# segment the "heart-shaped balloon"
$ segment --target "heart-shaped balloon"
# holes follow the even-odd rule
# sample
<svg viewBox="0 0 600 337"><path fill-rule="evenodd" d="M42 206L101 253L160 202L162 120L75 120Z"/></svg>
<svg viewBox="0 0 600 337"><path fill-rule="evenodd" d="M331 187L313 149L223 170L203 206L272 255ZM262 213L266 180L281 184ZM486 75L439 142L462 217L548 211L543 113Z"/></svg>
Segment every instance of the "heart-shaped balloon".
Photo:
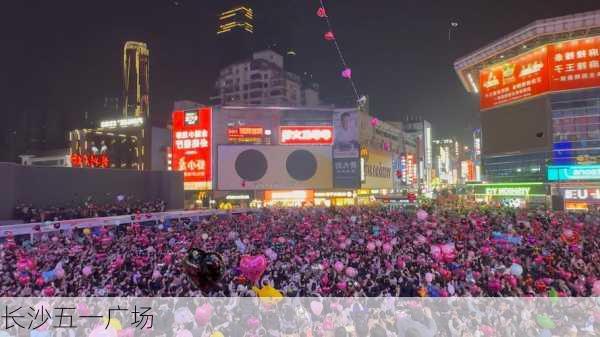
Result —
<svg viewBox="0 0 600 337"><path fill-rule="evenodd" d="M321 302L317 301L312 301L310 304L310 306L311 310L314 315L318 316L322 313L323 309L323 305Z"/></svg>
<svg viewBox="0 0 600 337"><path fill-rule="evenodd" d="M252 256L245 255L241 258L240 265L240 269L244 276L248 279L254 283L258 283L257 282L265 271L267 267L267 260L264 255Z"/></svg>
<svg viewBox="0 0 600 337"><path fill-rule="evenodd" d="M209 303L206 303L196 309L195 314L195 319L198 325L203 326L207 324L209 322L212 315L213 308L212 307Z"/></svg>

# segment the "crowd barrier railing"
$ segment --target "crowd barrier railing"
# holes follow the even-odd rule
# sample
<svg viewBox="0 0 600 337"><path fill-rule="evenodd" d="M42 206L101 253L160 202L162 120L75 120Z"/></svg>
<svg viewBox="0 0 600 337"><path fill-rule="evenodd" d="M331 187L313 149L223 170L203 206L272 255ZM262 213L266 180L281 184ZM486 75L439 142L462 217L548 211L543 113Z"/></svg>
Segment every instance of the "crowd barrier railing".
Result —
<svg viewBox="0 0 600 337"><path fill-rule="evenodd" d="M169 220L190 219L194 221L217 215L241 214L259 211L256 209L247 209L222 210L197 210L185 211L181 210L153 213L148 213L106 217L100 217L55 221L47 221L43 222L5 225L0 227L0 238L12 235L28 235L49 233L61 231L68 231L77 228L92 228L106 226L116 226L124 224L137 223L149 223L154 222L158 224Z"/></svg>

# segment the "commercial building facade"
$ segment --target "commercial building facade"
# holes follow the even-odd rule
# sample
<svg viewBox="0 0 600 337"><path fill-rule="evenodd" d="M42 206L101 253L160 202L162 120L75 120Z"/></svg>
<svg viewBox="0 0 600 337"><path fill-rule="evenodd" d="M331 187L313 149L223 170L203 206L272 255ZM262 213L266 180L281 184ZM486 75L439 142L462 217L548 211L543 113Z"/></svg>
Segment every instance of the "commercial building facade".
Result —
<svg viewBox="0 0 600 337"><path fill-rule="evenodd" d="M494 183L543 183L548 186L547 193L556 196L554 206L560 208L564 206L581 209L583 203L563 203L558 197L571 198L575 195L586 195L587 191L595 188L594 180L587 176L569 177L567 181L550 180L551 170L572 169L579 170L598 163L600 147L600 47L600 10L537 21L455 62L456 71L468 92L480 95L481 123L481 158L483 169L483 180Z"/></svg>
<svg viewBox="0 0 600 337"><path fill-rule="evenodd" d="M402 153L402 130L382 121L373 122L374 118L362 109L344 109L293 107L218 106L214 107L196 107L173 112L173 147L171 161L171 170L184 171L185 185L189 198L195 198L194 202L207 206L212 199L217 203L226 202L243 205L283 205L290 206L313 205L347 205L374 201L378 198L398 192L397 185L400 177L394 169L394 162L399 161ZM202 175L201 184L193 184L192 174L201 168L212 173ZM191 159L203 162L198 165L179 165L180 160L188 164ZM198 133L202 139L186 141ZM183 118L189 126L183 126L179 121Z"/></svg>

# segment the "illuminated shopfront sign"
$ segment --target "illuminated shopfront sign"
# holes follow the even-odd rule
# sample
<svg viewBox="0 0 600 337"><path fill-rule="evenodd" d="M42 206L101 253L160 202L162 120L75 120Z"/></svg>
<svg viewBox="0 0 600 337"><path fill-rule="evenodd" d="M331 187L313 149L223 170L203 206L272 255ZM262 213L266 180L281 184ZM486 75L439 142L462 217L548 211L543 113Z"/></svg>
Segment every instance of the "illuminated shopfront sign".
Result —
<svg viewBox="0 0 600 337"><path fill-rule="evenodd" d="M172 132L173 143L172 150L172 169L176 171L184 171L184 179L185 189L190 190L210 189L210 184L212 176L212 172L211 168L212 162L212 108L202 108L198 110L188 111L179 111L173 112L172 123L173 127Z"/></svg>
<svg viewBox="0 0 600 337"><path fill-rule="evenodd" d="M480 73L480 86L481 90L480 105L482 110L491 108L549 92L596 87L600 87L600 36L582 39L565 41L546 45L511 59L484 69Z"/></svg>
<svg viewBox="0 0 600 337"><path fill-rule="evenodd" d="M250 199L250 195L244 194L246 195L227 195L225 199L228 200L248 200Z"/></svg>
<svg viewBox="0 0 600 337"><path fill-rule="evenodd" d="M582 201L600 201L600 188L567 188L563 190L563 195L565 200Z"/></svg>
<svg viewBox="0 0 600 337"><path fill-rule="evenodd" d="M229 141L252 140L259 140L263 137L264 131L263 127L253 126L241 126L239 127L230 127L227 129L227 133Z"/></svg>
<svg viewBox="0 0 600 337"><path fill-rule="evenodd" d="M293 190L291 191L265 191L265 201L288 200L296 200L309 201L314 199L314 190Z"/></svg>
<svg viewBox="0 0 600 337"><path fill-rule="evenodd" d="M330 192L315 192L314 196L316 197L314 198L352 198L354 194L350 191L345 191L347 192L341 191L334 191Z"/></svg>
<svg viewBox="0 0 600 337"><path fill-rule="evenodd" d="M141 117L138 117L134 118L130 118L126 119L114 120L103 121L100 123L100 127L103 128L118 128L135 127L143 125L144 121L145 120Z"/></svg>
<svg viewBox="0 0 600 337"><path fill-rule="evenodd" d="M291 144L298 145L302 144L313 145L329 145L333 143L333 128L330 126L280 126L280 144Z"/></svg>
<svg viewBox="0 0 600 337"><path fill-rule="evenodd" d="M87 168L106 168L110 167L110 161L108 155L104 154L100 155L73 154L72 154L70 158L72 167Z"/></svg>
<svg viewBox="0 0 600 337"><path fill-rule="evenodd" d="M470 185L473 187L475 195L480 195L494 197L519 197L542 196L546 196L546 186L542 183L500 183L494 184L476 184Z"/></svg>
<svg viewBox="0 0 600 337"><path fill-rule="evenodd" d="M548 166L547 171L548 181L560 181L583 180L600 180L600 165L568 165L560 166L558 165Z"/></svg>

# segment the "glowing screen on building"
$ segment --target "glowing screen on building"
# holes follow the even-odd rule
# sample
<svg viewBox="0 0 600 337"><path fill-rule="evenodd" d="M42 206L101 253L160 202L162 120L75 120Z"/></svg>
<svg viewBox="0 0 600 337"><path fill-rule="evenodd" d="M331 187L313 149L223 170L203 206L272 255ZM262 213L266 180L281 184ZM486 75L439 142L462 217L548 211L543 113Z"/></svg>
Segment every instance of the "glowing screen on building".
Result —
<svg viewBox="0 0 600 337"><path fill-rule="evenodd" d="M549 44L506 61L480 70L480 86L481 90L480 107L483 110L535 96L549 92L596 87L600 86L600 37L596 37Z"/></svg>
<svg viewBox="0 0 600 337"><path fill-rule="evenodd" d="M212 112L212 108L202 108L197 110L173 112L172 119L172 169L175 171L183 171L184 175L185 189L203 189L210 188L205 184L211 182L212 174L211 170L212 160L212 123L211 118Z"/></svg>

